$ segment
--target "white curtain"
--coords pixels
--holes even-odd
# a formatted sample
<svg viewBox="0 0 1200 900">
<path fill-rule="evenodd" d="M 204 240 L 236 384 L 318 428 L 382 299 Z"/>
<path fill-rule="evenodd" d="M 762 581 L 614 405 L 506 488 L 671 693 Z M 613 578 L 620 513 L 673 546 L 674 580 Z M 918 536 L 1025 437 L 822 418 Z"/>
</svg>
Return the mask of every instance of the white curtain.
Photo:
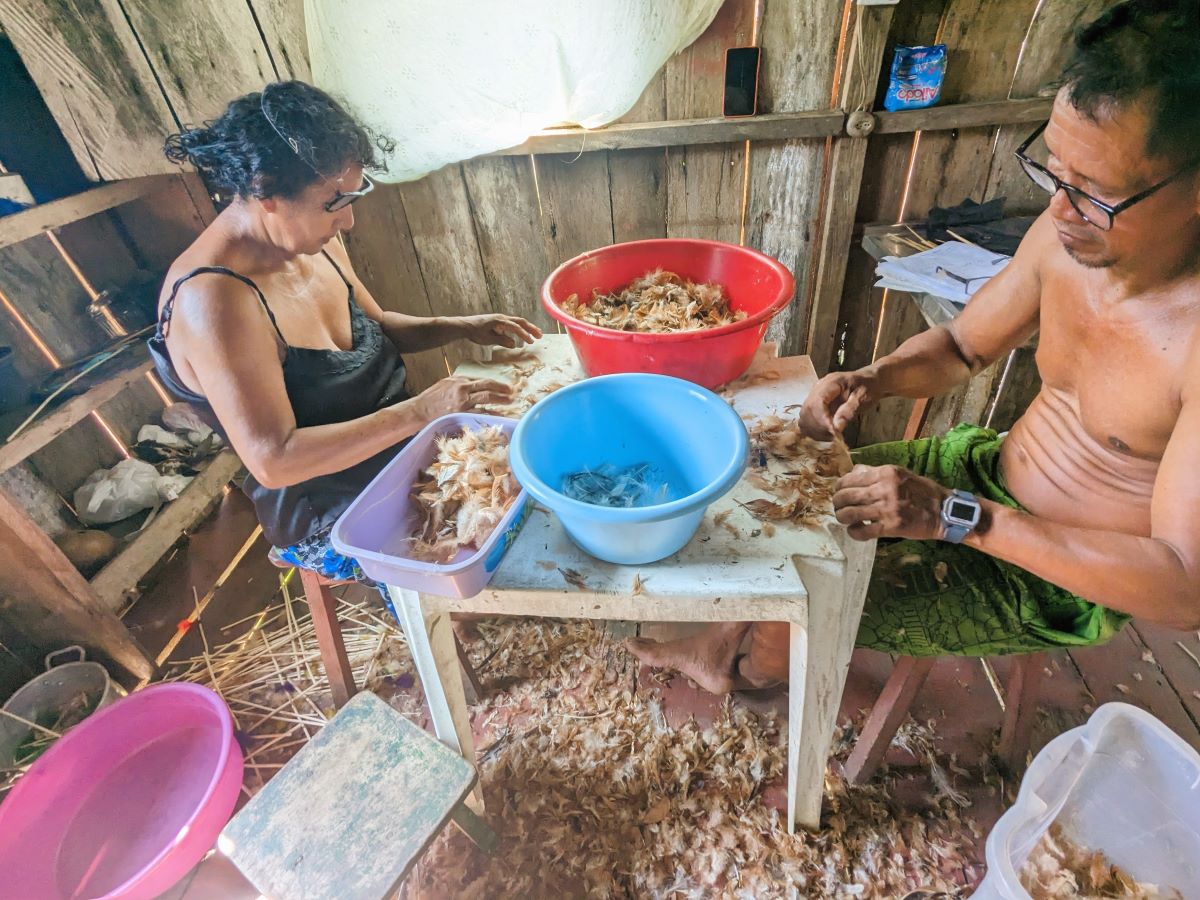
<svg viewBox="0 0 1200 900">
<path fill-rule="evenodd" d="M 360 118 L 396 141 L 386 181 L 414 180 L 449 163 L 518 144 L 535 131 L 565 122 L 594 128 L 617 119 L 632 107 L 649 81 L 669 57 L 695 40 L 713 19 L 722 0 L 361 0 L 305 0 L 306 23 L 314 83 L 345 101 Z"/>
</svg>

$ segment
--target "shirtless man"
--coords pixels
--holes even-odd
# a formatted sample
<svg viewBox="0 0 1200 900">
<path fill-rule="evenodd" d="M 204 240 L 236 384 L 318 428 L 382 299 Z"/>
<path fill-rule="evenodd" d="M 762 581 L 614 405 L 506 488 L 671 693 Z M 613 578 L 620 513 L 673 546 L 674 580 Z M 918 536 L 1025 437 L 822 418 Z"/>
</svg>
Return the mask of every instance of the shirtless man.
<svg viewBox="0 0 1200 900">
<path fill-rule="evenodd" d="M 1103 643 L 1132 615 L 1182 629 L 1200 629 L 1200 201 L 1200 7 L 1196 0 L 1130 0 L 1082 30 L 1048 124 L 1034 132 L 1017 156 L 1025 173 L 1052 197 L 1009 265 L 983 288 L 954 322 L 913 337 L 889 355 L 858 371 L 833 373 L 819 380 L 799 414 L 803 430 L 822 440 L 842 431 L 859 409 L 888 396 L 919 398 L 941 394 L 993 363 L 1040 331 L 1037 365 L 1043 382 L 1039 395 L 1006 437 L 966 424 L 942 437 L 863 448 L 833 497 L 837 517 L 854 539 L 900 539 L 880 542 L 858 644 L 908 655 L 991 654 Z M 787 679 L 788 625 L 776 623 L 714 625 L 697 636 L 669 643 L 633 640 L 629 648 L 646 664 L 680 670 L 713 693 Z M 969 492 L 948 519 L 942 510 L 953 489 Z"/>
</svg>

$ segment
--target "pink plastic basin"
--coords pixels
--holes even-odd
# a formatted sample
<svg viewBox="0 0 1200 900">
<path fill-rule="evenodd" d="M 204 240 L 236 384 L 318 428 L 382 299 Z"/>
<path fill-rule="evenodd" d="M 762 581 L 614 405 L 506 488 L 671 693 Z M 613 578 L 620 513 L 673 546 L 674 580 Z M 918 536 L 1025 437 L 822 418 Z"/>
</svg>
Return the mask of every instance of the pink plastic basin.
<svg viewBox="0 0 1200 900">
<path fill-rule="evenodd" d="M 243 762 L 228 708 L 213 691 L 195 684 L 164 684 L 139 691 L 92 715 L 57 741 L 18 782 L 0 808 L 0 897 L 24 900 L 58 900 L 92 898 L 152 898 L 173 886 L 205 855 L 232 814 L 242 782 Z"/>
</svg>

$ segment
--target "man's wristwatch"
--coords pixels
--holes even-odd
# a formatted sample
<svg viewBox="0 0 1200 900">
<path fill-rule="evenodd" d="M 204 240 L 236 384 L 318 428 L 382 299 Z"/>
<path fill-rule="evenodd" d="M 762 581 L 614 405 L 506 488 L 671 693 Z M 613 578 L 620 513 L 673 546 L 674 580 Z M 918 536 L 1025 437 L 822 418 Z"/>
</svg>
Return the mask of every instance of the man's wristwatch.
<svg viewBox="0 0 1200 900">
<path fill-rule="evenodd" d="M 974 494 L 961 490 L 953 490 L 950 496 L 944 500 L 941 510 L 941 518 L 945 528 L 944 540 L 954 543 L 961 543 L 967 535 L 973 531 L 980 522 L 981 514 L 981 506 Z"/>
</svg>

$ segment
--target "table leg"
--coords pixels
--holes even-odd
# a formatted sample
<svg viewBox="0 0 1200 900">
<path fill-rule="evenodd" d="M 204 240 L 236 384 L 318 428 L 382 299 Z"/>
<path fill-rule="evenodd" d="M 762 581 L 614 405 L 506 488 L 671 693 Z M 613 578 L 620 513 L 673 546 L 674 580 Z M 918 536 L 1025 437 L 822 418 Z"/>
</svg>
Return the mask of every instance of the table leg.
<svg viewBox="0 0 1200 900">
<path fill-rule="evenodd" d="M 818 824 L 823 785 L 823 773 L 810 765 L 801 769 L 801 755 L 807 758 L 810 754 L 801 754 L 802 744 L 813 732 L 815 726 L 804 721 L 809 678 L 809 634 L 805 625 L 793 621 L 790 625 L 789 670 L 789 700 L 787 754 L 787 815 L 788 833 L 793 835 L 797 824 L 806 828 L 816 828 Z"/>
<path fill-rule="evenodd" d="M 401 619 L 409 649 L 421 681 L 436 735 L 441 742 L 475 765 L 474 743 L 459 661 L 449 613 L 425 614 L 419 593 L 389 585 L 392 602 Z M 482 795 L 477 785 L 471 796 L 476 801 L 472 805 L 482 812 Z"/>
<path fill-rule="evenodd" d="M 816 560 L 797 560 L 797 567 L 808 593 L 807 621 L 791 623 L 788 757 L 789 833 L 797 826 L 813 829 L 819 826 L 825 771 L 833 732 L 858 628 L 874 555 L 875 541 L 860 543 L 847 540 L 843 548 L 846 558 L 845 564 Z"/>
</svg>

